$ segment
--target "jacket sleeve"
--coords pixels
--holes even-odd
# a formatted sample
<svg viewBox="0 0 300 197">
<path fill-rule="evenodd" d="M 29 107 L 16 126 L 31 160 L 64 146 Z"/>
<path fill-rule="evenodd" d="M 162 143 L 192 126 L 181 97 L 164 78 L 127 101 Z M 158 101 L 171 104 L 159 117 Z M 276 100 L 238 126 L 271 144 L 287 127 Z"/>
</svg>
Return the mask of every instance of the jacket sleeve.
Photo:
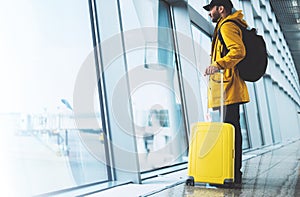
<svg viewBox="0 0 300 197">
<path fill-rule="evenodd" d="M 231 22 L 228 22 L 223 24 L 220 30 L 225 44 L 226 44 L 226 46 L 229 51 L 224 57 L 219 59 L 215 62 L 213 63 L 216 63 L 218 67 L 220 67 L 224 69 L 232 68 L 238 64 L 245 56 L 246 54 L 246 50 L 242 40 L 242 32 L 240 28 L 235 24 Z"/>
</svg>

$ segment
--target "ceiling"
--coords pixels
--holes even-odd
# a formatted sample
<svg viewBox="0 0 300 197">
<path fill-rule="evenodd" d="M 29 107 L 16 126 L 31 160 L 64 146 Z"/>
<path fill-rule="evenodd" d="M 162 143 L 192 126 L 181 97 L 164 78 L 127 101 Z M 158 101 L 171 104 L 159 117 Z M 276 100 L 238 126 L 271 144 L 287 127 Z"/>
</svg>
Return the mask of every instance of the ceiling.
<svg viewBox="0 0 300 197">
<path fill-rule="evenodd" d="M 298 73 L 298 77 L 300 78 L 300 0 L 270 0 L 270 3 L 276 16 L 288 45 L 293 58 L 296 69 Z"/>
</svg>

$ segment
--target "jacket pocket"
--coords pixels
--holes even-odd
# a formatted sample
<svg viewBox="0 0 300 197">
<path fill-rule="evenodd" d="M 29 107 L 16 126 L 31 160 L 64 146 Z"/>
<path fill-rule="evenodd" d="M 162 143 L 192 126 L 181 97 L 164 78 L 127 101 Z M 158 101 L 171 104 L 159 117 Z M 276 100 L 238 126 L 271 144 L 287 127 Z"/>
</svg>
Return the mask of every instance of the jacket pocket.
<svg viewBox="0 0 300 197">
<path fill-rule="evenodd" d="M 227 69 L 224 71 L 223 78 L 223 83 L 229 83 L 227 82 L 231 81 L 233 73 L 232 75 L 232 69 Z M 211 75 L 211 80 L 217 83 L 221 83 L 221 73 L 216 73 L 213 75 Z"/>
</svg>

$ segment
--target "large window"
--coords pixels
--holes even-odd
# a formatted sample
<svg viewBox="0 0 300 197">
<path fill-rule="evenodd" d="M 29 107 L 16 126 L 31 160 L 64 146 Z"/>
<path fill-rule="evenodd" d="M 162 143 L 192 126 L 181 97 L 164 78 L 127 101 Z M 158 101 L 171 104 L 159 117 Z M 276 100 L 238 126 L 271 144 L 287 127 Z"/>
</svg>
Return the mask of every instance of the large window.
<svg viewBox="0 0 300 197">
<path fill-rule="evenodd" d="M 105 163 L 104 139 L 102 131 L 95 65 L 93 64 L 92 43 L 88 5 L 86 1 L 76 0 L 26 1 L 3 1 L 0 7 L 1 33 L 0 58 L 2 71 L 0 79 L 2 100 L 0 104 L 1 142 L 1 169 L 5 169 L 7 175 L 1 175 L 2 183 L 12 182 L 12 188 L 6 188 L 10 192 L 15 192 L 17 196 L 30 196 L 107 180 L 107 175 Z M 75 87 L 82 87 L 87 84 L 90 91 L 75 92 Z M 87 67 L 90 72 L 84 72 Z"/>
<path fill-rule="evenodd" d="M 141 171 L 145 171 L 180 163 L 186 160 L 186 151 L 187 143 L 181 109 L 181 96 L 179 90 L 178 73 L 176 68 L 173 39 L 171 28 L 170 14 L 168 5 L 162 1 L 157 1 L 147 0 L 143 1 L 135 0 L 123 0 L 120 5 L 124 32 L 126 56 L 128 71 L 133 117 L 133 121 L 135 128 L 138 152 Z"/>
</svg>

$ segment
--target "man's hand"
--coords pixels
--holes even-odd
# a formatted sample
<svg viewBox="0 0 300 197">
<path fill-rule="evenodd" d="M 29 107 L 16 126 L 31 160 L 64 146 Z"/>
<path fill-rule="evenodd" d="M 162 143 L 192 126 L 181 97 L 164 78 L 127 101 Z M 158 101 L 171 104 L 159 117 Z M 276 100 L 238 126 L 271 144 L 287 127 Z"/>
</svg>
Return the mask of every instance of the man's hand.
<svg viewBox="0 0 300 197">
<path fill-rule="evenodd" d="M 204 76 L 209 75 L 211 75 L 219 71 L 220 70 L 216 67 L 214 66 L 211 66 L 207 67 L 205 71 Z"/>
</svg>

